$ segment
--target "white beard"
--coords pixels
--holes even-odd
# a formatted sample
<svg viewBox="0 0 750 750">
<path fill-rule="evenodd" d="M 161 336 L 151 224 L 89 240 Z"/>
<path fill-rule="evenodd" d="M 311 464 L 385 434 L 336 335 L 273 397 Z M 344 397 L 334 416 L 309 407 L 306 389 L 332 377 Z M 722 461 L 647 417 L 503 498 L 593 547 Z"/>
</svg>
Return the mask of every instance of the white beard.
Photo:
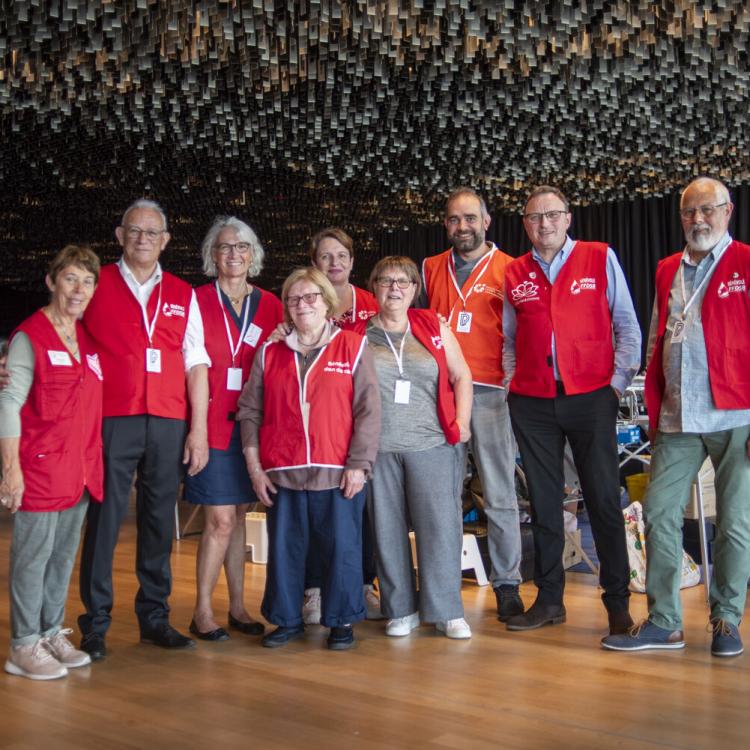
<svg viewBox="0 0 750 750">
<path fill-rule="evenodd" d="M 686 233 L 687 247 L 697 252 L 704 253 L 709 251 L 717 244 L 721 237 L 707 225 L 695 225 Z M 710 231 L 705 232 L 706 228 Z"/>
</svg>

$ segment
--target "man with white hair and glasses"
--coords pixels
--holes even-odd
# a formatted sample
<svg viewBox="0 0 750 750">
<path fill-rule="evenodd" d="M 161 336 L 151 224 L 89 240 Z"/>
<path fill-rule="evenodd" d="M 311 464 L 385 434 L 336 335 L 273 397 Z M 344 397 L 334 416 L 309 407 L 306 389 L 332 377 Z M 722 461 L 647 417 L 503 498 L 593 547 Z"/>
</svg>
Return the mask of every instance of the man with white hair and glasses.
<svg viewBox="0 0 750 750">
<path fill-rule="evenodd" d="M 133 475 L 137 472 L 136 491 L 137 542 L 135 567 L 140 586 L 134 602 L 142 641 L 168 648 L 192 647 L 195 642 L 170 626 L 168 600 L 171 590 L 170 558 L 175 506 L 183 461 L 192 475 L 202 470 L 208 459 L 208 446 L 205 426 L 208 401 L 207 367 L 211 362 L 205 349 L 202 320 L 192 287 L 162 269 L 158 259 L 170 240 L 165 213 L 155 202 L 141 199 L 129 206 L 115 232 L 123 254 L 118 262 L 102 268 L 100 283 L 84 317 L 84 325 L 98 348 L 104 380 L 103 409 L 103 440 L 105 463 L 105 501 L 89 508 L 80 564 L 80 593 L 86 612 L 78 618 L 82 636 L 81 648 L 97 661 L 106 655 L 105 636 L 111 622 L 113 557 L 121 523 L 127 514 Z M 185 438 L 189 402 L 192 427 Z"/>
<path fill-rule="evenodd" d="M 743 647 L 738 628 L 744 612 L 750 568 L 750 301 L 750 246 L 734 241 L 727 231 L 734 206 L 725 184 L 702 176 L 692 181 L 681 194 L 680 213 L 686 241 L 685 249 L 660 261 L 656 273 L 656 296 L 649 337 L 646 399 L 651 429 L 656 433 L 652 454 L 651 479 L 644 504 L 648 561 L 646 586 L 649 618 L 628 633 L 604 638 L 601 645 L 612 650 L 682 649 L 685 645 L 679 592 L 682 555 L 682 522 L 692 483 L 708 455 L 715 469 L 717 524 L 710 591 L 711 654 L 720 658 L 741 655 Z"/>
</svg>

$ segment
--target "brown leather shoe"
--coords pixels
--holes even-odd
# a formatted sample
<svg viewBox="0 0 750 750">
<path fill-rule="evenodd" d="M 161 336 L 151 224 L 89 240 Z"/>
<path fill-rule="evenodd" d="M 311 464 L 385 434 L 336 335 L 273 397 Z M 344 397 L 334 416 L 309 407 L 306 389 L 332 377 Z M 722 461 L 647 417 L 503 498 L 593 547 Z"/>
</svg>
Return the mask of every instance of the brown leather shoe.
<svg viewBox="0 0 750 750">
<path fill-rule="evenodd" d="M 610 635 L 618 635 L 627 633 L 632 628 L 634 624 L 628 610 L 623 610 L 619 611 L 612 611 L 608 612 L 609 628 Z"/>
<path fill-rule="evenodd" d="M 525 613 L 511 617 L 507 622 L 506 626 L 507 630 L 514 631 L 520 631 L 536 629 L 548 624 L 558 624 L 566 622 L 566 613 L 564 605 L 560 604 L 545 604 L 535 601 L 529 609 Z"/>
</svg>

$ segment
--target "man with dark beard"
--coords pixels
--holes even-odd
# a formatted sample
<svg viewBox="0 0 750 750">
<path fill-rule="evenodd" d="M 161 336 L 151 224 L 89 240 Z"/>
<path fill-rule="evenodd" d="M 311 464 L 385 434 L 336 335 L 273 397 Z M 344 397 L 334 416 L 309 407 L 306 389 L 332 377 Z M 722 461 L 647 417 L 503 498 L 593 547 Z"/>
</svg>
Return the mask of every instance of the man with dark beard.
<svg viewBox="0 0 750 750">
<path fill-rule="evenodd" d="M 503 382 L 502 355 L 503 342 L 502 321 L 505 268 L 512 259 L 484 238 L 491 220 L 484 201 L 474 190 L 461 186 L 447 198 L 444 224 L 452 247 L 444 252 L 426 259 L 423 264 L 424 287 L 429 307 L 445 317 L 456 336 L 471 370 L 474 390 L 470 428 L 472 435 L 469 444 L 481 480 L 488 525 L 488 543 L 492 567 L 491 578 L 497 601 L 498 618 L 503 622 L 524 611 L 519 591 L 521 552 L 520 528 L 514 479 L 515 451 Z"/>
<path fill-rule="evenodd" d="M 651 479 L 644 505 L 646 519 L 648 620 L 626 634 L 603 638 L 602 645 L 611 650 L 684 649 L 683 625 L 679 594 L 682 556 L 681 524 L 693 480 L 708 455 L 714 467 L 717 516 L 710 595 L 712 638 L 711 654 L 720 657 L 738 656 L 744 650 L 738 629 L 744 611 L 750 567 L 750 335 L 750 246 L 734 241 L 727 232 L 733 209 L 728 189 L 718 180 L 701 177 L 691 182 L 681 195 L 680 214 L 686 241 L 686 249 L 661 261 L 656 272 L 656 296 L 649 337 L 646 399 L 651 429 L 656 432 L 651 463 Z"/>
</svg>

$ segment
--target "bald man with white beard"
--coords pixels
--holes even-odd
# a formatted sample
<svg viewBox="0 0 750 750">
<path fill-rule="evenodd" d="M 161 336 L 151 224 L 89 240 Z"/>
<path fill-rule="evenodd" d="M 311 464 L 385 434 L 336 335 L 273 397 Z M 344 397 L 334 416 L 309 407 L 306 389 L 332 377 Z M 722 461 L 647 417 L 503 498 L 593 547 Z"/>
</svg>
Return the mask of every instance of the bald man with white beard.
<svg viewBox="0 0 750 750">
<path fill-rule="evenodd" d="M 713 632 L 711 652 L 716 657 L 735 657 L 744 651 L 738 630 L 745 607 L 750 566 L 750 326 L 750 247 L 732 239 L 727 231 L 733 207 L 727 187 L 717 180 L 701 177 L 691 182 L 682 193 L 679 209 L 687 247 L 660 262 L 656 274 L 656 296 L 649 338 L 646 398 L 651 429 L 655 432 L 650 483 L 644 505 L 646 521 L 648 619 L 625 634 L 605 636 L 601 645 L 610 650 L 684 649 L 683 624 L 679 593 L 682 558 L 682 523 L 692 481 L 708 455 L 714 467 L 717 508 L 717 525 L 710 592 L 710 621 Z"/>
</svg>

